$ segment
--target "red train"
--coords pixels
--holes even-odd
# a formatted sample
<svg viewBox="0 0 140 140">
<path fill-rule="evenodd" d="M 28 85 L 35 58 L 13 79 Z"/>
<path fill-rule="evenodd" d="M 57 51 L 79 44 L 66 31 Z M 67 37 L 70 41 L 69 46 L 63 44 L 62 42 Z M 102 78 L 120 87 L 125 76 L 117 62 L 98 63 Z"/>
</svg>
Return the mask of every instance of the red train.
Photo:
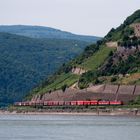
<svg viewBox="0 0 140 140">
<path fill-rule="evenodd" d="M 95 106 L 99 105 L 97 106 L 113 105 L 123 105 L 123 102 L 121 101 L 101 101 L 103 100 L 99 101 L 98 100 L 84 101 L 45 101 L 39 100 L 41 101 L 31 101 L 21 102 L 17 102 L 13 105 L 18 106 L 86 106 L 86 105 L 91 106 Z"/>
</svg>

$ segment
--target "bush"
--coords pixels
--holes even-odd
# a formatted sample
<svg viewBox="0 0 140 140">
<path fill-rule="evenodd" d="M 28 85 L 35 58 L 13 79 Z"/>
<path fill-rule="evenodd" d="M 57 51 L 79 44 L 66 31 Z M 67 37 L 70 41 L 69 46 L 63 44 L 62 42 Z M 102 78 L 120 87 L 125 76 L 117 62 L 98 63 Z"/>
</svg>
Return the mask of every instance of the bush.
<svg viewBox="0 0 140 140">
<path fill-rule="evenodd" d="M 67 87 L 67 85 L 65 83 L 61 88 L 64 93 Z"/>
<path fill-rule="evenodd" d="M 111 80 L 111 82 L 115 82 L 117 79 L 117 77 L 112 77 Z"/>
<path fill-rule="evenodd" d="M 135 101 L 134 103 L 136 104 L 140 104 L 140 96 L 138 96 Z"/>
</svg>

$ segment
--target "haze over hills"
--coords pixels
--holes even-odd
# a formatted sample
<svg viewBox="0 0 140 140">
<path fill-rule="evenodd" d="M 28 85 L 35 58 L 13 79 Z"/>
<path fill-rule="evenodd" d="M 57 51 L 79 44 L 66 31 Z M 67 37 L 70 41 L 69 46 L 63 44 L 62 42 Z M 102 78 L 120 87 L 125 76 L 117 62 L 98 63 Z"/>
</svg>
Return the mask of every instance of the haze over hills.
<svg viewBox="0 0 140 140">
<path fill-rule="evenodd" d="M 33 38 L 49 38 L 53 39 L 51 38 L 60 39 L 68 39 L 84 41 L 90 42 L 92 43 L 101 38 L 99 37 L 93 36 L 89 36 L 79 35 L 73 34 L 69 32 L 63 31 L 56 29 L 48 27 L 38 26 L 16 25 L 7 26 L 1 25 L 0 28 L 0 32 L 4 32 L 20 35 Z"/>
<path fill-rule="evenodd" d="M 93 40 L 88 41 L 88 39 L 82 39 L 77 40 L 77 35 L 73 35 L 70 33 L 63 32 L 53 29 L 41 27 L 11 26 L 5 26 L 0 28 L 2 32 L 0 32 L 0 53 L 1 51 L 0 58 L 0 105 L 9 104 L 21 99 L 34 87 L 39 84 L 42 80 L 46 79 L 49 75 L 53 74 L 62 64 L 70 60 L 82 52 L 86 46 L 93 42 L 94 42 L 100 38 L 91 37 Z M 70 34 L 70 37 L 65 35 Z M 5 33 L 9 31 L 11 33 Z"/>
<path fill-rule="evenodd" d="M 101 40 L 96 43 L 85 48 L 84 52 L 76 58 L 71 61 L 64 66 L 60 68 L 58 72 L 54 75 L 49 78 L 39 86 L 32 91 L 28 98 L 34 97 L 34 95 L 40 95 L 50 93 L 50 92 L 67 88 L 83 89 L 87 89 L 91 87 L 91 85 L 105 85 L 103 84 L 119 85 L 123 84 L 128 85 L 140 85 L 140 10 L 138 10 L 126 19 L 123 24 L 121 24 L 117 29 L 112 28 L 106 36 Z M 134 99 L 125 93 L 129 100 Z M 103 96 L 100 96 L 100 100 Z M 107 90 L 112 90 L 111 88 Z M 56 98 L 52 100 L 57 100 Z M 129 93 L 129 90 L 126 91 Z M 115 101 L 115 95 L 114 98 Z"/>
</svg>

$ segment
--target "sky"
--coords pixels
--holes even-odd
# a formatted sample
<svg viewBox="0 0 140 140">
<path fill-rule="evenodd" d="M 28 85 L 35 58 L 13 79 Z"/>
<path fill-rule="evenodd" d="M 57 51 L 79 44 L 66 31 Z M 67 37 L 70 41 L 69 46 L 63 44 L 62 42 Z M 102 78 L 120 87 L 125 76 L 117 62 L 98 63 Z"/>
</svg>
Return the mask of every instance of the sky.
<svg viewBox="0 0 140 140">
<path fill-rule="evenodd" d="M 105 36 L 112 27 L 116 27 L 120 25 L 125 20 L 127 16 L 131 15 L 136 10 L 140 9 L 140 0 L 0 0 L 0 25 L 35 25 L 51 27 L 78 34 L 88 35 Z"/>
</svg>

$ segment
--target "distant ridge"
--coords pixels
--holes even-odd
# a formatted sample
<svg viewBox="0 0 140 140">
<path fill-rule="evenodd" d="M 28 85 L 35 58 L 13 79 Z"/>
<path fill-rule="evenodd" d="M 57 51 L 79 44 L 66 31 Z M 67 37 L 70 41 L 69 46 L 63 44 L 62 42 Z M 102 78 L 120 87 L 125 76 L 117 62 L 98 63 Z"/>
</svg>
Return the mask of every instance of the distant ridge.
<svg viewBox="0 0 140 140">
<path fill-rule="evenodd" d="M 61 30 L 48 27 L 40 26 L 33 26 L 29 25 L 31 26 L 23 25 L 1 25 L 0 28 L 0 32 L 5 32 L 14 34 L 19 35 L 20 35 L 33 38 L 47 38 L 64 39 L 68 39 L 84 41 L 93 43 L 94 42 L 102 38 L 99 37 L 93 36 L 91 36 L 79 35 L 64 31 L 61 31 Z"/>
<path fill-rule="evenodd" d="M 31 26 L 0 26 L 0 53 L 1 51 L 0 58 L 0 106 L 3 106 L 21 99 L 33 88 L 37 85 L 42 81 L 43 81 L 50 75 L 57 71 L 58 68 L 81 53 L 85 48 L 88 45 L 97 41 L 94 37 L 89 38 L 83 36 L 78 41 L 78 35 L 74 35 L 70 33 L 50 28 L 45 27 Z"/>
</svg>

